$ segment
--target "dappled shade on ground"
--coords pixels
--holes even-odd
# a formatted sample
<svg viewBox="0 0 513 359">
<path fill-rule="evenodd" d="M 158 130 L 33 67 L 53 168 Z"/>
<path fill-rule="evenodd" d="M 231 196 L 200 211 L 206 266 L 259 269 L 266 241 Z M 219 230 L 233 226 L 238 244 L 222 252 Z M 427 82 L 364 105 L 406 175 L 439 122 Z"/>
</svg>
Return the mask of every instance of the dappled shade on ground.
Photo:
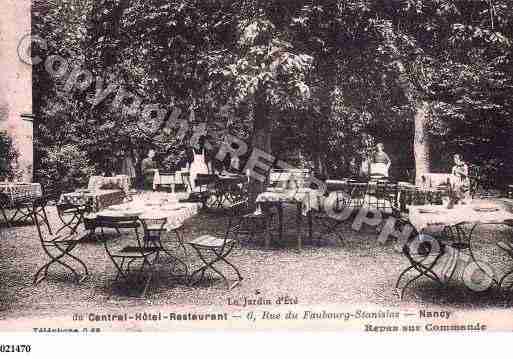
<svg viewBox="0 0 513 359">
<path fill-rule="evenodd" d="M 222 281 L 212 278 L 192 287 L 186 286 L 180 276 L 173 276 L 170 270 L 172 263 L 164 257 L 157 268 L 158 275 L 144 298 L 137 298 L 140 293 L 137 284 L 115 281 L 116 270 L 108 258 L 101 242 L 89 241 L 79 246 L 75 252 L 88 266 L 91 276 L 80 284 L 74 282 L 73 277 L 58 266 L 53 266 L 47 279 L 36 286 L 32 285 L 33 274 L 47 261 L 40 245 L 35 226 L 28 224 L 11 228 L 1 227 L 0 244 L 0 317 L 37 316 L 48 314 L 79 312 L 96 308 L 104 310 L 161 304 L 172 305 L 226 305 L 229 297 L 254 296 L 256 292 L 267 299 L 286 295 L 297 298 L 300 305 L 319 304 L 369 304 L 395 306 L 417 304 L 440 305 L 464 309 L 508 306 L 508 296 L 494 289 L 481 293 L 469 291 L 460 281 L 443 288 L 427 280 L 420 280 L 407 291 L 404 300 L 400 300 L 394 288 L 398 275 L 407 265 L 407 260 L 394 249 L 395 242 L 378 243 L 375 228 L 363 227 L 361 231 L 353 231 L 349 222 L 341 227 L 344 242 L 333 236 L 321 242 L 307 243 L 301 252 L 296 251 L 295 232 L 295 218 L 293 208 L 287 208 L 285 212 L 287 234 L 282 243 L 276 244 L 269 250 L 263 250 L 263 234 L 259 232 L 253 242 L 243 241 L 242 246 L 234 250 L 231 260 L 239 267 L 244 279 L 240 285 L 228 292 Z M 495 244 L 500 239 L 511 235 L 511 230 L 506 226 L 493 229 L 486 227 L 479 229 L 475 250 L 479 260 L 486 260 L 497 269 L 499 278 L 512 264 Z M 226 222 L 224 213 L 202 213 L 185 223 L 185 240 L 204 234 L 222 233 Z M 190 270 L 196 269 L 201 263 L 189 248 L 187 258 L 177 245 L 172 233 L 164 238 L 164 243 L 189 264 Z M 55 208 L 49 207 L 50 221 L 57 226 L 58 220 Z"/>
</svg>

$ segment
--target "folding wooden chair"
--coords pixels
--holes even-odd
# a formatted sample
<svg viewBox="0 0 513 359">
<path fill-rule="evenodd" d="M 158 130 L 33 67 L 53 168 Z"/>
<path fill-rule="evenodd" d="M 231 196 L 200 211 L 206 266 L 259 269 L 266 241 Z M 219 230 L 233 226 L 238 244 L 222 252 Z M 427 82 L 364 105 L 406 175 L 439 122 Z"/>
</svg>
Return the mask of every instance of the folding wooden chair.
<svg viewBox="0 0 513 359">
<path fill-rule="evenodd" d="M 238 243 L 238 231 L 241 225 L 241 220 L 240 215 L 247 206 L 247 202 L 243 201 L 234 204 L 229 207 L 230 214 L 228 224 L 223 238 L 210 235 L 205 235 L 195 238 L 187 243 L 195 250 L 203 265 L 191 274 L 190 279 L 191 284 L 195 284 L 203 279 L 206 271 L 211 270 L 221 276 L 225 282 L 228 289 L 231 289 L 242 281 L 242 277 L 237 267 L 227 259 L 227 258 Z M 220 263 L 218 262 L 223 262 L 233 269 L 238 278 L 234 283 L 230 284 L 226 276 L 217 268 L 213 265 Z M 196 275 L 199 275 L 199 279 L 193 280 Z M 211 254 L 210 258 L 207 257 L 207 254 Z"/>
</svg>

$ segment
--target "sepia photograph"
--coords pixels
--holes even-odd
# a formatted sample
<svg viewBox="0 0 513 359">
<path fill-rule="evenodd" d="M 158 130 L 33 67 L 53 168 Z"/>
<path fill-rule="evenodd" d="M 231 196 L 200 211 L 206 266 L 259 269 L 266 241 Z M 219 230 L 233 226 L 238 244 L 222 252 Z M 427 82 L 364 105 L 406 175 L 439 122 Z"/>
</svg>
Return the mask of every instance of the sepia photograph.
<svg viewBox="0 0 513 359">
<path fill-rule="evenodd" d="M 368 334 L 474 334 L 513 331 L 513 1 L 501 0 L 0 0 L 0 191 L 0 332 L 61 335 L 227 329 L 244 330 L 329 330 Z M 0 342 L 0 352 L 30 352 L 30 346 Z"/>
</svg>

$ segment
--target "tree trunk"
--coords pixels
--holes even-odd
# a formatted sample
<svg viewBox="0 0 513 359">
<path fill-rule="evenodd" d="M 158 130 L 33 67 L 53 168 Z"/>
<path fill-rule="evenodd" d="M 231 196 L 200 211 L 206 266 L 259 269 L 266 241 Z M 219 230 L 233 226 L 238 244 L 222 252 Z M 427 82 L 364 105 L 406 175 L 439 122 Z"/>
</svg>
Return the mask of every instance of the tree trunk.
<svg viewBox="0 0 513 359">
<path fill-rule="evenodd" d="M 421 177 L 426 173 L 430 172 L 430 141 L 427 129 L 428 103 L 425 101 L 418 101 L 414 118 L 414 147 L 415 169 L 415 184 L 418 185 L 421 183 Z"/>
<path fill-rule="evenodd" d="M 323 156 L 320 152 L 316 152 L 314 155 L 314 167 L 315 175 L 319 177 L 319 179 L 324 179 L 328 177 L 327 174 L 327 169 L 324 160 Z"/>
<path fill-rule="evenodd" d="M 414 125 L 414 145 L 413 143 L 415 166 L 415 184 L 418 185 L 421 183 L 421 179 L 424 174 L 430 171 L 431 160 L 430 155 L 430 143 L 429 134 L 427 130 L 429 105 L 428 102 L 419 98 L 419 94 L 414 89 L 414 87 L 408 78 L 408 75 L 402 61 L 396 61 L 397 70 L 399 71 L 398 85 L 402 88 L 405 96 L 411 104 L 415 104 Z"/>
<path fill-rule="evenodd" d="M 256 148 L 269 154 L 271 154 L 271 144 L 272 122 L 268 107 L 262 94 L 255 96 L 255 101 L 252 107 L 253 124 L 252 149 Z M 264 191 L 267 185 L 267 180 L 263 182 L 251 177 L 249 187 L 249 202 L 250 206 L 255 206 L 255 201 L 258 194 Z"/>
</svg>

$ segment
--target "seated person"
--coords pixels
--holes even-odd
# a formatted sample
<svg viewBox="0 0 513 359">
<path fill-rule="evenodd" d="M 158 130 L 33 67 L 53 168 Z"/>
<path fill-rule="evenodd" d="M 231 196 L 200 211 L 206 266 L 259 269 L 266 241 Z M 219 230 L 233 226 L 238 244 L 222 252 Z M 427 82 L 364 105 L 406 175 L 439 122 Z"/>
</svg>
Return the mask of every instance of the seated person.
<svg viewBox="0 0 513 359">
<path fill-rule="evenodd" d="M 153 150 L 149 150 L 147 157 L 147 158 L 143 159 L 141 166 L 143 177 L 143 189 L 152 189 L 153 187 L 153 182 L 155 171 L 157 170 L 157 166 L 155 161 L 153 159 L 155 155 L 155 151 Z"/>
<path fill-rule="evenodd" d="M 223 171 L 222 170 L 222 175 L 240 175 L 241 170 L 240 165 L 240 159 L 238 156 L 230 155 L 230 162 L 229 166 L 223 166 L 225 167 Z"/>
<path fill-rule="evenodd" d="M 470 183 L 468 167 L 466 163 L 462 159 L 461 155 L 455 154 L 453 158 L 454 162 L 451 173 L 453 178 L 452 179 L 452 184 L 458 198 L 463 199 L 467 199 L 470 195 Z"/>
<path fill-rule="evenodd" d="M 365 157 L 364 157 L 361 163 L 360 168 L 358 174 L 358 178 L 363 179 L 365 179 L 369 177 L 370 173 L 370 163 L 369 158 Z"/>
<path fill-rule="evenodd" d="M 389 177 L 389 169 L 391 165 L 391 161 L 389 157 L 385 151 L 384 153 L 384 147 L 383 143 L 378 143 L 376 146 L 376 152 L 374 152 L 371 158 L 370 169 L 370 176 L 372 177 L 376 176 Z"/>
</svg>

